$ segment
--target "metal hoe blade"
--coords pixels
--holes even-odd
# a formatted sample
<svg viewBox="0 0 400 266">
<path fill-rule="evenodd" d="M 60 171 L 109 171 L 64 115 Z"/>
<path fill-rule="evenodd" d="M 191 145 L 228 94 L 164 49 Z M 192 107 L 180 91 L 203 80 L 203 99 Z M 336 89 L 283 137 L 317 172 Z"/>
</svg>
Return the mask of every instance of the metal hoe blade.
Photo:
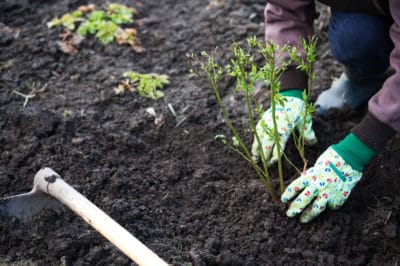
<svg viewBox="0 0 400 266">
<path fill-rule="evenodd" d="M 33 219 L 32 218 L 43 210 L 48 209 L 52 209 L 58 211 L 63 210 L 63 205 L 59 201 L 48 195 L 40 191 L 33 191 L 26 193 L 8 197 L 0 199 L 0 216 L 7 218 L 8 217 L 13 217 L 17 218 L 23 222 L 27 222 Z"/>
</svg>

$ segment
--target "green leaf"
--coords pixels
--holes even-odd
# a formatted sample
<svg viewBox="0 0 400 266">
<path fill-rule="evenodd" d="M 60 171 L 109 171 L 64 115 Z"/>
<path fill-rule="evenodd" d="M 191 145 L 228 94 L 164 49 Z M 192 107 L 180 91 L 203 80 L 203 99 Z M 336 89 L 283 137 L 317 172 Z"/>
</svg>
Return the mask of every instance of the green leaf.
<svg viewBox="0 0 400 266">
<path fill-rule="evenodd" d="M 106 18 L 106 14 L 105 11 L 99 10 L 95 11 L 94 11 L 89 14 L 88 19 L 91 21 L 102 21 Z"/>
<path fill-rule="evenodd" d="M 257 67 L 254 63 L 251 67 L 251 73 L 256 74 L 258 70 L 257 71 Z"/>
<path fill-rule="evenodd" d="M 71 16 L 77 19 L 80 18 L 82 18 L 83 14 L 81 11 L 77 10 L 73 12 L 72 11 Z"/>
<path fill-rule="evenodd" d="M 104 22 L 105 21 L 101 21 L 97 26 L 97 30 L 96 36 L 103 44 L 107 44 L 113 41 L 114 41 L 115 37 L 117 36 L 119 27 L 114 23 L 110 21 Z"/>
<path fill-rule="evenodd" d="M 112 3 L 114 4 L 110 4 L 107 8 L 107 13 L 109 18 L 115 23 L 119 25 L 133 22 L 133 14 L 136 13 L 136 10 L 120 4 Z"/>
<path fill-rule="evenodd" d="M 75 12 L 65 14 L 59 19 L 60 18 L 55 18 L 51 20 L 51 21 L 47 23 L 47 27 L 50 28 L 54 27 L 55 26 L 62 25 L 68 29 L 70 30 L 74 30 L 75 28 L 75 22 L 79 20 L 81 20 L 83 14 L 79 11 L 73 11 Z"/>
<path fill-rule="evenodd" d="M 68 13 L 66 14 L 64 14 L 60 19 L 56 18 L 47 23 L 47 27 L 50 28 L 51 28 L 55 26 L 62 25 L 65 27 L 70 30 L 74 30 L 75 28 L 75 22 L 77 19 L 77 18 Z"/>
<path fill-rule="evenodd" d="M 216 140 L 219 140 L 225 144 L 227 144 L 226 136 L 222 134 L 219 134 L 214 137 Z"/>
<path fill-rule="evenodd" d="M 251 48 L 255 47 L 257 45 L 257 41 L 256 36 L 252 36 L 254 37 L 249 37 L 247 40 L 248 46 Z"/>
<path fill-rule="evenodd" d="M 83 36 L 85 36 L 89 34 L 93 34 L 97 31 L 97 27 L 96 23 L 89 21 L 85 21 L 78 27 L 77 32 L 79 34 Z"/>
<path fill-rule="evenodd" d="M 54 18 L 50 21 L 46 23 L 48 24 L 46 24 L 48 28 L 52 28 L 60 24 L 60 20 L 58 18 Z"/>
<path fill-rule="evenodd" d="M 70 30 L 74 30 L 75 28 L 75 24 L 76 18 L 74 17 L 70 14 L 66 14 L 61 17 L 61 22 L 63 26 Z"/>
<path fill-rule="evenodd" d="M 238 138 L 234 136 L 233 138 L 232 136 L 232 140 L 233 146 L 238 147 L 239 146 L 239 142 Z"/>
</svg>

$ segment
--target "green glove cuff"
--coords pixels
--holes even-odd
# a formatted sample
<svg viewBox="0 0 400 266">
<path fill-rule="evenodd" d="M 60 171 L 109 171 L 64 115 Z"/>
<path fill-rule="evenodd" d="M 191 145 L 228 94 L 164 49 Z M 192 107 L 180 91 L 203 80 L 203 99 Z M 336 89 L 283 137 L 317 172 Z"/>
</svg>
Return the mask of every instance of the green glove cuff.
<svg viewBox="0 0 400 266">
<path fill-rule="evenodd" d="M 344 160 L 347 163 L 354 169 L 361 173 L 364 167 L 376 153 L 372 149 L 366 145 L 353 134 L 351 133 L 345 137 L 342 141 L 337 144 L 332 145 L 332 147 Z"/>
<path fill-rule="evenodd" d="M 303 99 L 303 91 L 300 89 L 288 89 L 290 90 L 286 90 L 279 93 L 283 96 L 289 97 L 293 97 L 301 99 Z"/>
</svg>

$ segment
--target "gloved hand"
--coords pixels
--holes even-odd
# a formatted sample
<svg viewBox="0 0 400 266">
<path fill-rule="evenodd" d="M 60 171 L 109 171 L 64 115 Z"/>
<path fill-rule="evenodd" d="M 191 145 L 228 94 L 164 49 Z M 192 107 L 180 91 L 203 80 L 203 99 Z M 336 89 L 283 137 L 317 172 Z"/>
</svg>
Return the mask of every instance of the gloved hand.
<svg viewBox="0 0 400 266">
<path fill-rule="evenodd" d="M 302 98 L 302 92 L 299 90 L 289 90 L 281 93 L 284 99 L 284 106 L 277 104 L 276 107 L 276 118 L 278 129 L 280 136 L 280 143 L 281 151 L 282 153 L 288 139 L 295 128 L 300 128 L 303 124 L 302 120 L 303 116 L 304 102 Z M 262 150 L 268 165 L 274 164 L 278 159 L 277 143 L 272 135 L 267 133 L 266 126 L 270 132 L 273 132 L 272 108 L 269 108 L 263 115 L 256 127 L 257 134 L 259 135 L 262 146 Z M 306 145 L 307 144 L 313 144 L 317 142 L 315 134 L 312 128 L 312 117 L 309 115 L 306 119 L 304 135 Z M 259 144 L 255 138 L 251 149 L 252 151 L 253 159 L 257 161 L 260 159 L 260 153 Z"/>
<path fill-rule="evenodd" d="M 372 157 L 375 153 L 351 133 L 343 141 L 338 144 L 330 146 L 317 160 L 314 166 L 306 171 L 298 178 L 293 181 L 286 189 L 281 198 L 282 202 L 287 202 L 300 193 L 292 202 L 287 212 L 287 216 L 293 217 L 301 213 L 300 221 L 304 223 L 309 222 L 327 208 L 336 209 L 341 207 L 349 196 L 353 188 L 362 177 L 362 170 L 364 166 Z"/>
</svg>

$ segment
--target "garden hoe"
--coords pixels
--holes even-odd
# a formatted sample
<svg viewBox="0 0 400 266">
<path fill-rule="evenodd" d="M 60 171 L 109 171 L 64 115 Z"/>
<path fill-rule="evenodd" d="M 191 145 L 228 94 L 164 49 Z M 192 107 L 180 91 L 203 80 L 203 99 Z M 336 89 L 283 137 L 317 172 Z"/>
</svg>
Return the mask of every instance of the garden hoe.
<svg viewBox="0 0 400 266">
<path fill-rule="evenodd" d="M 91 202 L 69 185 L 55 172 L 49 168 L 43 168 L 34 176 L 34 185 L 31 192 L 12 196 L 4 199 L 0 199 L 0 215 L 18 218 L 25 222 L 33 218 L 33 216 L 42 210 L 50 208 L 54 209 L 58 209 L 62 206 L 59 202 L 61 202 L 78 215 L 111 242 L 133 261 L 140 265 L 152 266 L 163 265 L 169 265 L 121 226 Z"/>
</svg>

